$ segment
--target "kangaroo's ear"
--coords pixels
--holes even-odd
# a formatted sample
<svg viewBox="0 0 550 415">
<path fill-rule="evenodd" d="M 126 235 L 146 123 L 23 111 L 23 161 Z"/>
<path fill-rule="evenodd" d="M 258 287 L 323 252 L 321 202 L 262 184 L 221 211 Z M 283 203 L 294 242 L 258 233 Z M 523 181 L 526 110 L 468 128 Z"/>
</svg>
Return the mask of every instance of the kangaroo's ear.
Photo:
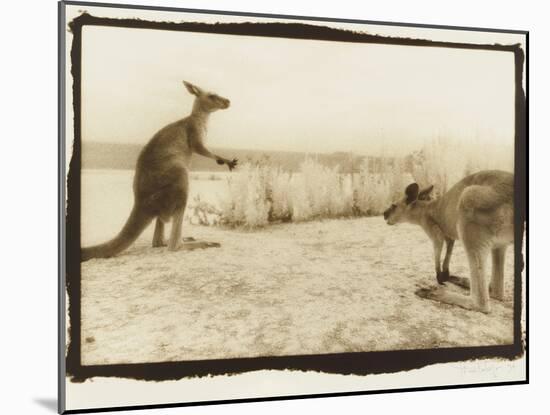
<svg viewBox="0 0 550 415">
<path fill-rule="evenodd" d="M 198 87 L 186 81 L 183 81 L 183 83 L 188 91 L 192 94 L 196 96 L 199 96 L 201 93 L 201 89 Z"/>
<path fill-rule="evenodd" d="M 417 183 L 413 183 L 406 187 L 405 193 L 407 197 L 406 202 L 406 204 L 410 204 L 418 199 L 419 190 L 419 186 Z"/>
<path fill-rule="evenodd" d="M 418 199 L 421 200 L 430 200 L 430 195 L 433 190 L 434 186 L 435 185 L 431 185 L 421 190 L 418 194 Z"/>
</svg>

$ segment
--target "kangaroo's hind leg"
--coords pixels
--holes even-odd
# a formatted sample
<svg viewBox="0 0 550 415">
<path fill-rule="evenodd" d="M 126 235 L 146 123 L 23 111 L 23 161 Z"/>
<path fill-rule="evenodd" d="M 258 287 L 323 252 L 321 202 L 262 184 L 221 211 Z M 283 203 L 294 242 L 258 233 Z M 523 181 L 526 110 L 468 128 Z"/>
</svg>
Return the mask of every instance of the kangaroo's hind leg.
<svg viewBox="0 0 550 415">
<path fill-rule="evenodd" d="M 458 226 L 458 230 L 466 252 L 468 260 L 470 272 L 470 292 L 469 297 L 461 296 L 468 299 L 468 305 L 464 308 L 468 308 L 486 313 L 490 312 L 489 283 L 487 269 L 487 262 L 490 251 L 492 247 L 492 237 L 484 226 L 476 222 L 474 215 L 470 212 L 461 211 Z M 464 306 L 462 298 L 459 305 Z"/>
<path fill-rule="evenodd" d="M 421 289 L 416 292 L 421 297 L 461 307 L 486 313 L 490 312 L 489 291 L 489 287 L 486 269 L 486 266 L 491 244 L 491 239 L 483 227 L 471 221 L 466 218 L 462 218 L 459 222 L 459 230 L 468 258 L 470 273 L 470 292 L 469 296 L 459 293 L 454 293 L 443 287 L 436 290 L 431 290 Z"/>
<path fill-rule="evenodd" d="M 183 220 L 185 209 L 185 207 L 179 207 L 174 214 L 173 219 L 170 240 L 169 239 L 168 248 L 169 250 L 174 251 L 178 250 L 182 245 L 182 240 L 181 240 Z"/>
<path fill-rule="evenodd" d="M 492 251 L 492 277 L 491 282 L 490 293 L 491 297 L 501 301 L 504 299 L 504 271 L 505 255 L 507 246 L 497 246 Z"/>
<path fill-rule="evenodd" d="M 154 248 L 159 247 L 163 247 L 167 245 L 165 240 L 164 239 L 164 224 L 163 220 L 159 217 L 157 217 L 155 227 L 152 245 Z"/>
<path fill-rule="evenodd" d="M 470 299 L 472 303 L 472 308 L 486 313 L 490 312 L 489 284 L 487 272 L 487 261 L 489 253 L 489 248 L 483 247 L 477 247 L 474 249 L 470 249 L 466 248 L 470 270 Z"/>
<path fill-rule="evenodd" d="M 183 220 L 188 198 L 189 184 L 187 169 L 182 169 L 181 179 L 178 184 L 174 188 L 173 193 L 174 207 L 172 219 L 172 226 L 170 238 L 168 245 L 168 249 L 172 251 L 178 250 L 182 245 L 182 237 L 181 239 L 182 232 Z"/>
</svg>

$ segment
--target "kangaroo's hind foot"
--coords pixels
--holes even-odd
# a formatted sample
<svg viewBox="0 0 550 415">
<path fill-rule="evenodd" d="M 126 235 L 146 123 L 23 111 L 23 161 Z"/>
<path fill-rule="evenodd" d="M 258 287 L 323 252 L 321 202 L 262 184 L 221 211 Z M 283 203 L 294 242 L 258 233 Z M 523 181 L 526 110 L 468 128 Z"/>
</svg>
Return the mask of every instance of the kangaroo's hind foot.
<svg viewBox="0 0 550 415">
<path fill-rule="evenodd" d="M 197 241 L 192 238 L 190 238 L 194 240 L 190 241 L 184 242 L 180 248 L 180 249 L 187 250 L 203 249 L 216 247 L 217 248 L 221 247 L 221 244 L 216 242 L 198 241 Z"/>
<path fill-rule="evenodd" d="M 435 287 L 431 288 L 420 288 L 414 293 L 421 298 L 439 302 L 442 303 L 457 306 L 467 310 L 478 311 L 486 314 L 490 312 L 490 306 L 488 302 L 477 303 L 473 301 L 472 297 L 462 294 L 450 292 L 449 290 L 444 287 Z"/>
</svg>

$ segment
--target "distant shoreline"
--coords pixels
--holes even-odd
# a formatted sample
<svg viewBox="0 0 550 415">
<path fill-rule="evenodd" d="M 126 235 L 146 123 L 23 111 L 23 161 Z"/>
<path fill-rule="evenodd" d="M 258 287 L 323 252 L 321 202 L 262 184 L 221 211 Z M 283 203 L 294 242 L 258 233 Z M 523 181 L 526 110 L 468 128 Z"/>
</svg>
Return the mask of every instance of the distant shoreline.
<svg viewBox="0 0 550 415">
<path fill-rule="evenodd" d="M 344 173 L 359 172 L 360 165 L 367 157 L 349 152 L 339 152 L 312 154 L 295 152 L 250 150 L 219 148 L 211 148 L 213 152 L 227 158 L 237 158 L 241 164 L 246 162 L 263 164 L 268 163 L 279 166 L 286 171 L 294 172 L 299 171 L 302 163 L 308 158 L 312 158 L 321 164 L 330 167 L 340 166 L 340 172 Z M 104 143 L 85 140 L 82 144 L 82 169 L 134 170 L 140 152 L 143 146 L 138 144 Z M 190 168 L 194 172 L 224 172 L 228 170 L 225 166 L 219 166 L 211 160 L 197 155 L 193 155 Z M 397 158 L 369 157 L 369 165 L 372 161 L 374 165 L 382 161 L 390 159 L 394 160 Z"/>
</svg>

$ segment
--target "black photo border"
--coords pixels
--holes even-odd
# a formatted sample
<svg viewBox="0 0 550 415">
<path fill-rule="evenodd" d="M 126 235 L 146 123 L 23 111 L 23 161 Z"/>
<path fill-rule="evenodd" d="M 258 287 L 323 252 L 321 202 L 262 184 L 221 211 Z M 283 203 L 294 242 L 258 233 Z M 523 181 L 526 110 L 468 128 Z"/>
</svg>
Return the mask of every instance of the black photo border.
<svg viewBox="0 0 550 415">
<path fill-rule="evenodd" d="M 59 411 L 63 413 L 80 413 L 137 409 L 164 408 L 185 406 L 338 396 L 518 384 L 529 383 L 528 360 L 528 244 L 523 238 L 528 232 L 528 53 L 529 31 L 368 21 L 359 20 L 252 13 L 70 1 L 62 1 L 58 3 L 59 77 L 58 113 L 59 143 L 58 211 L 59 269 L 58 313 L 59 333 L 58 366 Z M 88 25 L 209 33 L 333 41 L 498 51 L 513 52 L 515 67 L 515 157 L 514 332 L 514 343 L 510 345 L 328 354 L 316 355 L 281 356 L 193 361 L 85 366 L 81 364 L 81 299 L 80 258 L 81 112 L 81 68 L 82 28 Z M 267 397 L 180 403 L 64 410 L 66 376 L 70 377 L 72 382 L 83 382 L 95 376 L 128 378 L 157 381 L 216 375 L 235 374 L 264 369 L 310 371 L 329 373 L 362 375 L 395 372 L 419 368 L 432 364 L 492 358 L 511 360 L 526 357 L 525 380 L 493 383 L 440 385 L 436 386 L 354 392 Z M 507 33 L 525 35 L 525 51 L 517 44 L 473 44 L 382 36 L 297 22 L 302 21 L 385 25 L 435 29 Z M 161 22 L 127 18 L 107 18 L 93 16 L 85 12 L 70 22 L 66 22 L 65 5 L 88 7 L 100 7 L 280 19 L 289 20 L 283 23 L 233 23 Z M 74 139 L 68 173 L 65 168 L 65 77 L 65 39 L 67 23 L 73 36 L 70 55 L 66 57 L 71 62 Z M 526 295 L 524 330 L 522 335 L 523 287 Z M 70 343 L 66 347 L 66 330 L 67 324 Z M 522 271 L 525 271 L 525 288 L 522 282 Z M 65 321 L 67 300 L 69 321 Z M 525 259 L 521 253 L 525 242 Z M 522 84 L 525 76 L 525 91 Z"/>
</svg>

